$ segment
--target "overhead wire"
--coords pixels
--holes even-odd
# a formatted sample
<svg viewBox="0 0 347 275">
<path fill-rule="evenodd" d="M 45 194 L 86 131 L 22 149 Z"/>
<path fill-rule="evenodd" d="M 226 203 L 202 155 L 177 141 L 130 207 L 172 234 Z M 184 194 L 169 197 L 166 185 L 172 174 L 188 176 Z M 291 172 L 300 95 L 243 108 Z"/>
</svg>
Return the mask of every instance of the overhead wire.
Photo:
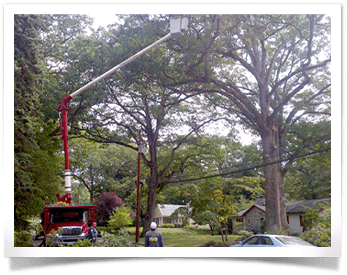
<svg viewBox="0 0 347 275">
<path fill-rule="evenodd" d="M 318 153 L 326 152 L 327 151 L 331 150 L 330 146 L 329 148 L 327 148 L 311 152 L 298 155 L 288 158 L 276 161 L 258 165 L 238 170 L 227 172 L 215 174 L 201 177 L 195 178 L 184 179 L 175 181 L 170 181 L 170 183 L 178 183 L 195 181 L 200 180 L 213 178 L 218 177 L 222 177 L 237 173 L 243 172 L 245 171 L 252 170 L 279 163 L 287 161 L 290 161 L 299 158 L 304 157 Z"/>
</svg>

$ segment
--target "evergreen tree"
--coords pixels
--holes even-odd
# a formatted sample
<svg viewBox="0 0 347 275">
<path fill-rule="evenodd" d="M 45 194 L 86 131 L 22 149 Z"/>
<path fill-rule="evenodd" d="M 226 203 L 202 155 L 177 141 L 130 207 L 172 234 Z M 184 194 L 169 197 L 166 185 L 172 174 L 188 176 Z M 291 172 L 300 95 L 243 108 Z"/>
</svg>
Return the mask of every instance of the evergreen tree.
<svg viewBox="0 0 347 275">
<path fill-rule="evenodd" d="M 15 15 L 14 22 L 14 46 L 15 50 L 14 59 L 14 157 L 14 215 L 15 229 L 18 230 L 24 229 L 28 226 L 26 221 L 29 216 L 38 214 L 43 208 L 46 198 L 51 201 L 57 192 L 59 179 L 58 174 L 56 147 L 54 147 L 54 141 L 47 136 L 45 125 L 42 124 L 43 114 L 40 110 L 41 106 L 41 97 L 43 90 L 43 86 L 45 75 L 45 69 L 43 61 L 40 32 L 45 29 L 45 25 L 39 16 L 33 15 Z"/>
</svg>

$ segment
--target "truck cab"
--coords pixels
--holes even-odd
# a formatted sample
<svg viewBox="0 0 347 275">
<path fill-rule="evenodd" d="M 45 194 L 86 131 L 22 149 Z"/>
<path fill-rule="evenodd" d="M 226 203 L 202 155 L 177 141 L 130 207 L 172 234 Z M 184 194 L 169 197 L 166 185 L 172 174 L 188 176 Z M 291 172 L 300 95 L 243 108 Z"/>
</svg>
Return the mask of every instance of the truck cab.
<svg viewBox="0 0 347 275">
<path fill-rule="evenodd" d="M 69 205 L 46 205 L 44 209 L 43 220 L 43 228 L 45 240 L 49 238 L 57 245 L 64 245 L 75 244 L 79 240 L 83 240 L 87 238 L 89 230 L 89 226 L 95 221 L 95 214 L 96 206 L 91 204 L 71 204 Z"/>
</svg>

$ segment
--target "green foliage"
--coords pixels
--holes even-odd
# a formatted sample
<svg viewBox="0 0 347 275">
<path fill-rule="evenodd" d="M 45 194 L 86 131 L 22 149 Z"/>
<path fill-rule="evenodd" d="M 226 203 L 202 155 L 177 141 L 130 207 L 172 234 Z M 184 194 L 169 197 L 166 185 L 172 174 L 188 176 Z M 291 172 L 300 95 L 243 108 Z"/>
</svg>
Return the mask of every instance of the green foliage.
<svg viewBox="0 0 347 275">
<path fill-rule="evenodd" d="M 108 222 L 108 227 L 115 230 L 118 230 L 124 227 L 132 224 L 132 219 L 130 213 L 131 210 L 129 206 L 123 205 L 119 207 L 113 212 L 113 214 Z"/>
<path fill-rule="evenodd" d="M 285 191 L 289 199 L 294 200 L 303 200 L 318 199 L 330 197 L 331 189 L 331 151 L 311 155 L 304 158 L 297 159 L 288 172 L 285 181 L 286 190 Z M 313 151 L 313 150 L 318 151 L 330 147 L 331 129 L 330 121 L 323 120 L 316 123 L 308 122 L 302 122 L 297 125 L 292 127 L 292 131 L 288 136 L 288 151 L 292 151 L 296 152 L 300 150 L 300 154 Z"/>
<path fill-rule="evenodd" d="M 31 237 L 29 231 L 15 231 L 14 234 L 14 247 L 30 247 L 33 245 Z"/>
<path fill-rule="evenodd" d="M 166 223 L 166 224 L 161 225 L 161 228 L 175 228 L 176 227 L 175 224 L 170 223 Z"/>
<path fill-rule="evenodd" d="M 327 226 L 330 226 L 331 205 L 328 203 L 325 204 L 323 203 L 316 204 L 316 203 L 311 207 L 305 207 L 305 213 L 303 219 L 303 224 L 304 230 L 312 229 L 316 223 L 324 221 Z"/>
<path fill-rule="evenodd" d="M 87 140 L 82 138 L 77 138 L 72 140 L 70 144 L 71 152 L 70 157 L 74 172 L 74 179 L 84 186 L 90 194 L 90 200 L 92 200 L 102 192 L 116 192 L 118 196 L 124 199 L 131 195 L 133 189 L 136 176 L 137 154 L 135 151 L 128 148 L 122 148 L 121 146 L 113 144 L 105 145 Z"/>
<path fill-rule="evenodd" d="M 85 239 L 83 240 L 79 240 L 72 246 L 75 247 L 93 247 L 96 245 L 94 244 L 89 240 L 91 239 Z"/>
<path fill-rule="evenodd" d="M 241 230 L 238 232 L 238 235 L 240 235 L 240 241 L 242 241 L 254 235 L 255 234 L 251 231 Z"/>
<path fill-rule="evenodd" d="M 42 233 L 43 228 L 42 227 L 41 220 L 37 217 L 33 218 L 30 222 L 30 224 L 29 229 L 35 233 L 35 235 L 38 235 L 41 231 Z"/>
<path fill-rule="evenodd" d="M 191 229 L 195 229 L 197 227 L 193 225 L 186 225 L 185 224 L 184 229 L 189 229 L 187 230 Z"/>
<path fill-rule="evenodd" d="M 15 15 L 14 26 L 15 69 L 14 74 L 15 87 L 14 94 L 15 99 L 14 109 L 14 208 L 15 230 L 27 229 L 29 224 L 27 220 L 31 216 L 38 214 L 43 208 L 45 201 L 49 202 L 55 199 L 55 195 L 59 190 L 61 172 L 57 165 L 60 159 L 56 145 L 56 138 L 49 136 L 51 123 L 43 124 L 44 114 L 42 111 L 42 99 L 46 77 L 46 69 L 43 63 L 43 53 L 42 42 L 40 34 L 47 27 L 42 16 L 32 15 Z"/>
<path fill-rule="evenodd" d="M 304 221 L 304 226 L 305 230 L 301 237 L 305 240 L 317 246 L 322 247 L 331 247 L 331 210 L 330 206 L 322 205 L 320 209 L 314 208 L 309 209 L 305 212 Z"/>
<path fill-rule="evenodd" d="M 264 234 L 266 231 L 266 220 L 264 220 L 266 219 L 262 220 L 259 228 L 259 234 Z"/>
<path fill-rule="evenodd" d="M 301 236 L 303 239 L 319 247 L 330 247 L 331 245 L 331 227 L 327 227 L 324 223 L 319 223 L 313 228 L 303 233 Z"/>
<path fill-rule="evenodd" d="M 60 244 L 59 243 L 57 240 L 56 235 L 59 234 L 59 230 L 52 230 L 46 237 L 46 246 L 49 247 L 60 247 L 64 246 Z"/>
<path fill-rule="evenodd" d="M 102 232 L 103 240 L 101 247 L 131 247 L 135 246 L 130 240 L 129 235 L 126 230 L 120 229 L 116 234 L 112 234 L 107 232 Z"/>
<path fill-rule="evenodd" d="M 113 213 L 116 209 L 124 204 L 123 200 L 119 198 L 115 192 L 102 192 L 97 198 L 94 202 L 95 205 L 97 205 L 96 214 L 96 218 L 97 224 L 102 225 L 106 225 L 108 221 L 110 218 L 114 213 Z"/>
</svg>

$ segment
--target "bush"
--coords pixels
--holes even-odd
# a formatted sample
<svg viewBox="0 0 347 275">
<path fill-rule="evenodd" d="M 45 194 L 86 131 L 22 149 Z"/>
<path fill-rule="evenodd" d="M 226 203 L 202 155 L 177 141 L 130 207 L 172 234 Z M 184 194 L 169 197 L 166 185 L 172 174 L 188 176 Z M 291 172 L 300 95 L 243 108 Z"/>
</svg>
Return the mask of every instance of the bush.
<svg viewBox="0 0 347 275">
<path fill-rule="evenodd" d="M 188 225 L 184 226 L 184 229 L 193 230 L 191 229 L 196 229 L 197 227 L 193 225 Z"/>
<path fill-rule="evenodd" d="M 254 235 L 255 234 L 251 231 L 241 230 L 238 232 L 238 235 L 240 235 L 240 241 L 242 241 Z"/>
<path fill-rule="evenodd" d="M 237 233 L 238 232 L 244 230 L 243 227 L 244 229 L 244 223 L 238 222 L 236 222 L 233 226 L 233 232 Z"/>
<path fill-rule="evenodd" d="M 266 231 L 266 223 L 265 219 L 261 221 L 261 224 L 259 230 L 259 234 L 264 234 Z"/>
<path fill-rule="evenodd" d="M 116 209 L 124 204 L 123 200 L 117 196 L 115 192 L 102 192 L 96 200 L 95 198 L 94 204 L 97 205 L 96 214 L 96 221 L 98 225 L 103 225 L 103 226 L 107 225 L 107 222 L 113 214 L 113 213 Z"/>
<path fill-rule="evenodd" d="M 317 246 L 322 247 L 330 247 L 331 245 L 331 209 L 329 208 L 324 210 L 316 215 L 314 215 L 316 219 L 312 219 L 311 223 L 311 227 L 305 231 L 304 232 L 301 236 L 303 239 Z"/>
<path fill-rule="evenodd" d="M 132 224 L 132 219 L 130 215 L 130 207 L 123 205 L 122 206 L 116 209 L 108 222 L 108 227 L 111 229 L 119 230 L 121 228 Z"/>
<path fill-rule="evenodd" d="M 32 240 L 29 231 L 15 231 L 14 234 L 14 246 L 17 247 L 31 247 L 32 245 Z"/>
<path fill-rule="evenodd" d="M 135 245 L 130 241 L 128 233 L 122 229 L 116 234 L 113 234 L 105 232 L 102 232 L 103 240 L 103 241 L 101 244 L 102 247 L 134 247 Z"/>
<path fill-rule="evenodd" d="M 164 224 L 159 227 L 163 228 L 175 228 L 175 224 L 169 223 L 165 224 Z"/>
<path fill-rule="evenodd" d="M 72 246 L 75 247 L 93 247 L 96 245 L 94 244 L 89 240 L 91 239 L 86 239 L 84 240 L 79 240 Z"/>
<path fill-rule="evenodd" d="M 315 227 L 314 228 L 304 232 L 301 236 L 304 240 L 309 242 L 319 247 L 330 247 L 331 245 L 331 228 L 326 228 L 320 224 Z"/>
</svg>

